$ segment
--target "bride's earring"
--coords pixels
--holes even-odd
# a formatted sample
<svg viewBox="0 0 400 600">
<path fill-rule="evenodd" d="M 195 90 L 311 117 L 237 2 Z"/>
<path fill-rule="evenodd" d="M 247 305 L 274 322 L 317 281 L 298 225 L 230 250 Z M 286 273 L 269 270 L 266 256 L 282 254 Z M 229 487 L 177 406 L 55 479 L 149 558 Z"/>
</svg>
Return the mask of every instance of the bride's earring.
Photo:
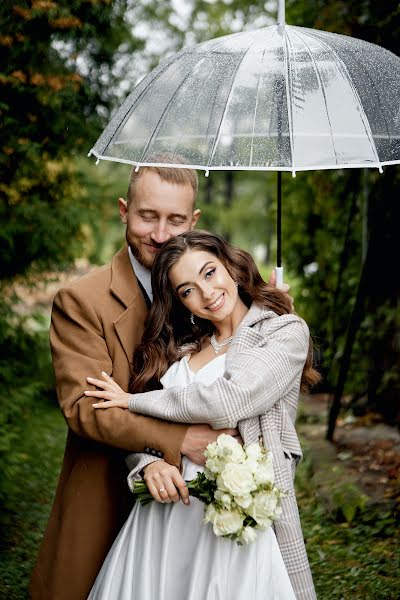
<svg viewBox="0 0 400 600">
<path fill-rule="evenodd" d="M 234 282 L 236 287 L 238 288 L 239 285 L 237 281 Z"/>
<path fill-rule="evenodd" d="M 194 316 L 192 312 L 190 316 L 190 321 L 192 325 L 195 325 Z"/>
</svg>

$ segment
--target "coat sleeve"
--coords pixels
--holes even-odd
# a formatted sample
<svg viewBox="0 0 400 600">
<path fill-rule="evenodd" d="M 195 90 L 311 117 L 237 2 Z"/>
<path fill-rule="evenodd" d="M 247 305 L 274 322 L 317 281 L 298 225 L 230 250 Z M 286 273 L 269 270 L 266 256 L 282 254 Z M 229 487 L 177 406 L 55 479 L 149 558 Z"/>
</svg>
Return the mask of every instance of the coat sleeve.
<svg viewBox="0 0 400 600">
<path fill-rule="evenodd" d="M 113 364 L 107 347 L 101 320 L 90 302 L 74 289 L 68 288 L 59 291 L 53 304 L 50 339 L 57 392 L 60 406 L 68 425 L 75 434 L 99 442 L 128 451 L 141 452 L 148 448 L 158 450 L 170 463 L 180 467 L 180 449 L 187 426 L 164 421 L 131 413 L 126 410 L 115 408 L 105 411 L 95 410 L 92 406 L 93 399 L 85 396 L 84 391 L 91 388 L 85 379 L 88 375 L 100 377 L 101 370 L 113 375 Z"/>
<path fill-rule="evenodd" d="M 148 415 L 159 416 L 177 422 L 208 423 L 215 429 L 230 427 L 236 427 L 239 421 L 264 414 L 280 399 L 284 397 L 293 386 L 298 384 L 307 356 L 309 337 L 308 327 L 301 319 L 292 315 L 286 315 L 275 319 L 267 334 L 261 335 L 251 331 L 241 332 L 242 344 L 240 337 L 238 343 L 230 351 L 235 350 L 235 357 L 227 367 L 224 376 L 217 379 L 209 385 L 194 383 L 185 388 L 172 388 L 139 394 L 130 395 L 129 410 Z"/>
</svg>

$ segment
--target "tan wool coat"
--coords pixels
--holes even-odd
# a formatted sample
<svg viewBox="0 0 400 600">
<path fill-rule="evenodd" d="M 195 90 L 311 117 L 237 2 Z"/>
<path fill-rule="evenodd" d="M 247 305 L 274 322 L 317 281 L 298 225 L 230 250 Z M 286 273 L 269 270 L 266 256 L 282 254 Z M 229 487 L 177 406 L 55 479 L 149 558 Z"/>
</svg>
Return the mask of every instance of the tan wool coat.
<svg viewBox="0 0 400 600">
<path fill-rule="evenodd" d="M 132 355 L 142 336 L 147 309 L 130 262 L 127 246 L 113 257 L 111 264 L 100 268 L 60 290 L 54 299 L 50 337 L 58 399 L 68 426 L 67 443 L 60 477 L 49 521 L 32 576 L 29 590 L 32 600 L 86 600 L 98 572 L 117 534 L 132 506 L 126 479 L 127 473 L 124 461 L 125 452 L 141 452 L 151 449 L 161 453 L 169 463 L 181 466 L 180 448 L 188 426 L 131 413 L 118 408 L 97 412 L 92 406 L 93 399 L 83 395 L 84 390 L 90 388 L 86 381 L 87 375 L 100 378 L 101 370 L 111 374 L 123 389 L 128 388 Z"/>
</svg>

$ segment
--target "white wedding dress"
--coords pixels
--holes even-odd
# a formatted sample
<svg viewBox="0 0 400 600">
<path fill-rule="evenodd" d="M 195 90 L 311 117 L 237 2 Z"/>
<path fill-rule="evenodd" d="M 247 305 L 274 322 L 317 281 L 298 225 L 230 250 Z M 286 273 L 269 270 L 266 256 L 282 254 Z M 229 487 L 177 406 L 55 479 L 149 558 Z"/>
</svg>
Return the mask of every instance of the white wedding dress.
<svg viewBox="0 0 400 600">
<path fill-rule="evenodd" d="M 154 502 L 146 506 L 136 503 L 109 552 L 87 600 L 295 600 L 295 596 L 272 528 L 259 534 L 255 543 L 240 547 L 236 542 L 215 536 L 211 525 L 203 523 L 205 505 L 196 499 L 190 498 L 190 506 L 186 506 L 181 502 L 174 504 L 162 504 Z M 209 383 L 224 373 L 225 358 L 225 353 L 215 358 L 196 373 L 190 369 L 187 357 L 173 364 L 161 380 L 164 387 L 185 386 L 194 381 Z M 184 479 L 193 479 L 202 468 L 184 457 Z"/>
</svg>

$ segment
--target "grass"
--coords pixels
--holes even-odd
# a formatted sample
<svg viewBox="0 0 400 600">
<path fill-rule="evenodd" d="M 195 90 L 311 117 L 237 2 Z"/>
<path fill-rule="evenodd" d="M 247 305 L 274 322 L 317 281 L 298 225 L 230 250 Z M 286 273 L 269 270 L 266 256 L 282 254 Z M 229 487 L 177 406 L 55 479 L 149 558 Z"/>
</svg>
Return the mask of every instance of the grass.
<svg viewBox="0 0 400 600">
<path fill-rule="evenodd" d="M 310 484 L 309 466 L 305 460 L 298 471 L 298 496 L 305 538 L 319 600 L 397 600 L 400 596 L 400 568 L 398 536 L 393 518 L 390 514 L 368 514 L 356 520 L 351 524 L 336 522 L 327 514 L 323 505 L 316 499 Z M 18 474 L 10 490 L 6 509 L 1 516 L 2 534 L 1 538 L 0 597 L 9 600 L 24 600 L 28 597 L 26 592 L 29 578 L 49 513 L 63 453 L 66 427 L 57 407 L 43 406 L 39 404 L 21 427 L 18 449 Z"/>
<path fill-rule="evenodd" d="M 24 600 L 28 598 L 27 586 L 50 510 L 61 464 L 65 442 L 66 426 L 58 407 L 38 403 L 32 411 L 27 419 L 22 422 L 18 438 L 18 448 L 15 452 L 17 466 L 12 484 L 8 488 L 8 497 L 0 518 L 1 533 L 0 552 L 0 597 L 9 600 Z"/>
<path fill-rule="evenodd" d="M 357 516 L 352 523 L 336 521 L 323 504 L 317 500 L 311 488 L 309 466 L 306 459 L 299 467 L 297 475 L 297 494 L 304 536 L 306 540 L 309 559 L 319 600 L 398 600 L 400 596 L 400 560 L 399 531 L 394 514 L 379 507 L 372 508 Z"/>
</svg>

